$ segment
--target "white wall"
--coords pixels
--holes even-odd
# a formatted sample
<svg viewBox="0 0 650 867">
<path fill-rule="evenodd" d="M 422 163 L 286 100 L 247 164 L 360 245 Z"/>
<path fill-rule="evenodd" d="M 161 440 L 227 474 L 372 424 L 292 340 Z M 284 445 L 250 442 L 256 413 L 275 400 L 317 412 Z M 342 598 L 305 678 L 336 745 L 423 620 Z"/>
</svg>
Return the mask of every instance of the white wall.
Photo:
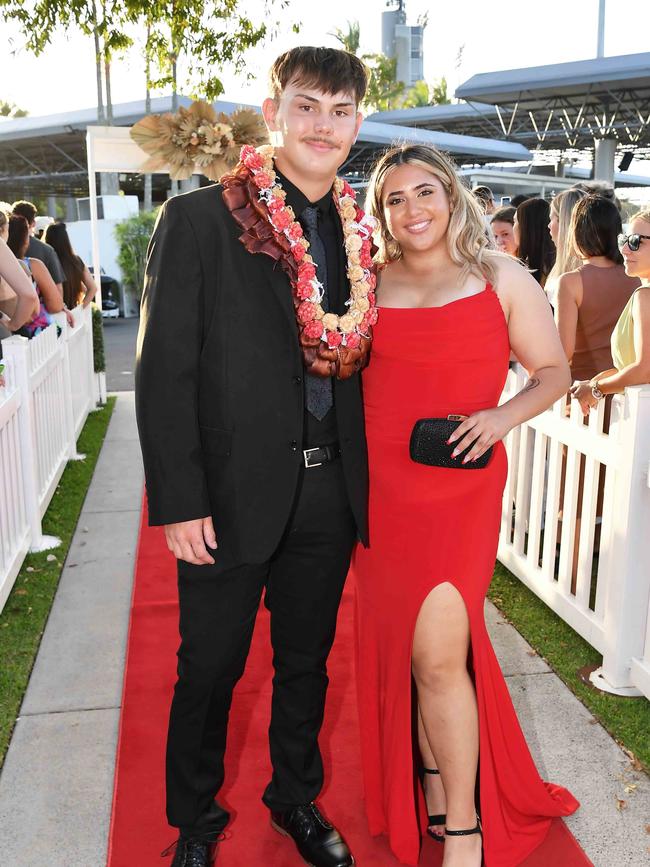
<svg viewBox="0 0 650 867">
<path fill-rule="evenodd" d="M 138 301 L 130 294 L 124 292 L 122 272 L 117 262 L 119 246 L 114 234 L 115 226 L 126 218 L 126 216 L 119 219 L 100 219 L 97 224 L 98 230 L 101 266 L 103 273 L 120 281 L 121 290 L 120 305 L 126 317 L 138 315 Z M 74 250 L 82 259 L 86 265 L 92 266 L 92 254 L 91 223 L 90 219 L 66 223 L 67 229 Z M 137 197 L 125 197 L 135 199 L 135 209 L 133 213 L 137 213 Z"/>
</svg>

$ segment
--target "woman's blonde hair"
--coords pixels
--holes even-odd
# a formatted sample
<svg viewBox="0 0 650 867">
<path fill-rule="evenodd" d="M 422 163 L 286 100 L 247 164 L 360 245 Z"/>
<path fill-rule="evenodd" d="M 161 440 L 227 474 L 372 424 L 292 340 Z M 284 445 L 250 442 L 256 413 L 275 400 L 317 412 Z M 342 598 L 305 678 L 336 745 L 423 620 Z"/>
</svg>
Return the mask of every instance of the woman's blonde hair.
<svg viewBox="0 0 650 867">
<path fill-rule="evenodd" d="M 556 246 L 556 259 L 552 269 L 547 278 L 547 286 L 552 281 L 557 280 L 565 273 L 575 270 L 582 264 L 573 242 L 573 238 L 570 229 L 572 214 L 577 203 L 587 195 L 586 191 L 582 189 L 571 188 L 561 192 L 554 197 L 551 204 L 551 210 L 557 214 L 558 220 L 558 230 Z"/>
<path fill-rule="evenodd" d="M 630 224 L 633 220 L 638 219 L 644 220 L 646 222 L 650 223 L 650 207 L 643 207 L 642 209 L 631 215 L 627 222 Z"/>
<path fill-rule="evenodd" d="M 471 272 L 495 285 L 497 272 L 495 260 L 508 256 L 492 249 L 487 235 L 483 212 L 474 195 L 460 181 L 452 161 L 444 154 L 432 146 L 420 145 L 402 145 L 391 148 L 379 160 L 373 170 L 369 184 L 366 201 L 366 210 L 378 220 L 378 227 L 376 239 L 378 246 L 377 262 L 384 264 L 400 259 L 402 255 L 400 245 L 391 235 L 388 229 L 382 200 L 385 181 L 390 171 L 395 167 L 406 164 L 419 166 L 434 175 L 441 183 L 449 199 L 451 213 L 446 235 L 448 252 L 453 262 L 462 268 L 460 278 L 461 283 Z"/>
</svg>

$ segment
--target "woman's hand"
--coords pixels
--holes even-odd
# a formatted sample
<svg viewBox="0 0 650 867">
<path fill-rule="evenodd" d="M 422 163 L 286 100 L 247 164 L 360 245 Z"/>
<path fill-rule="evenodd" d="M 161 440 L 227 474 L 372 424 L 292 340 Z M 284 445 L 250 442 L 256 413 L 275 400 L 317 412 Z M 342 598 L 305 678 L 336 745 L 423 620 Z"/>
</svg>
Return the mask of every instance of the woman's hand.
<svg viewBox="0 0 650 867">
<path fill-rule="evenodd" d="M 580 381 L 574 383 L 570 389 L 570 393 L 574 399 L 579 401 L 584 416 L 589 415 L 591 408 L 595 408 L 599 401 L 592 395 L 592 387 L 590 381 Z"/>
<path fill-rule="evenodd" d="M 74 317 L 72 313 L 69 309 L 66 308 L 64 312 L 65 312 L 66 319 L 69 327 L 74 328 L 75 326 L 75 322 Z"/>
<path fill-rule="evenodd" d="M 463 464 L 477 459 L 496 443 L 504 438 L 513 426 L 509 419 L 509 414 L 501 407 L 480 411 L 470 416 L 460 424 L 448 441 L 449 444 L 457 443 L 451 457 L 455 458 L 473 444 L 472 448 L 463 459 Z"/>
</svg>

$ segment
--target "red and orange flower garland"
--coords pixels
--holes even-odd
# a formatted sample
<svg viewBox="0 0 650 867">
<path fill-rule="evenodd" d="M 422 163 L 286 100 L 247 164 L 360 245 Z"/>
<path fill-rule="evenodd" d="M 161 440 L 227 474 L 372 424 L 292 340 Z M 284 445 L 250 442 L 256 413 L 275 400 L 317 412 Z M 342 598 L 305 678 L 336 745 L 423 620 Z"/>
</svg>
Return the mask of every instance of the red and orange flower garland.
<svg viewBox="0 0 650 867">
<path fill-rule="evenodd" d="M 288 253 L 293 261 L 293 267 L 288 269 L 293 289 L 297 320 L 303 344 L 324 343 L 322 355 L 328 358 L 335 352 L 347 350 L 346 356 L 359 356 L 359 362 L 354 365 L 357 370 L 366 363 L 372 327 L 378 319 L 375 295 L 376 279 L 372 262 L 372 232 L 376 221 L 355 204 L 355 191 L 346 182 L 336 177 L 333 189 L 333 199 L 341 217 L 347 260 L 347 272 L 351 289 L 346 305 L 348 309 L 344 315 L 327 312 L 322 308 L 323 287 L 317 276 L 317 266 L 309 252 L 309 244 L 291 207 L 286 204 L 286 194 L 279 183 L 274 167 L 272 146 L 266 145 L 260 147 L 244 146 L 241 151 L 241 167 L 247 169 L 258 192 L 259 203 L 264 205 L 268 221 L 274 233 L 285 249 L 288 241 Z M 319 375 L 341 374 L 338 364 L 333 366 L 337 369 L 314 369 Z M 223 179 L 224 186 L 228 187 L 227 179 Z"/>
</svg>

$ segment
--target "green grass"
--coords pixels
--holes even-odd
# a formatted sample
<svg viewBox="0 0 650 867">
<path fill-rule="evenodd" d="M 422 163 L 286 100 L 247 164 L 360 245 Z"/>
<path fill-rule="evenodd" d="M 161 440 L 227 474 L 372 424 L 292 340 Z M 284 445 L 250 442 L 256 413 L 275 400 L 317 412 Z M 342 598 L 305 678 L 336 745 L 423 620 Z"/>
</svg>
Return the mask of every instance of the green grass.
<svg viewBox="0 0 650 867">
<path fill-rule="evenodd" d="M 577 672 L 582 667 L 601 664 L 602 657 L 544 603 L 501 564 L 497 563 L 489 594 L 491 600 L 529 643 L 618 742 L 637 759 L 646 771 L 650 771 L 650 703 L 644 698 L 625 698 L 603 693 L 583 683 Z"/>
<path fill-rule="evenodd" d="M 43 533 L 60 537 L 62 545 L 54 550 L 36 554 L 27 555 L 0 618 L 0 755 L 0 768 L 3 762 L 56 591 L 63 566 L 115 404 L 115 397 L 111 397 L 105 407 L 90 414 L 78 440 L 77 450 L 87 456 L 85 460 L 68 463 L 43 520 Z M 56 558 L 48 561 L 48 555 Z"/>
</svg>

